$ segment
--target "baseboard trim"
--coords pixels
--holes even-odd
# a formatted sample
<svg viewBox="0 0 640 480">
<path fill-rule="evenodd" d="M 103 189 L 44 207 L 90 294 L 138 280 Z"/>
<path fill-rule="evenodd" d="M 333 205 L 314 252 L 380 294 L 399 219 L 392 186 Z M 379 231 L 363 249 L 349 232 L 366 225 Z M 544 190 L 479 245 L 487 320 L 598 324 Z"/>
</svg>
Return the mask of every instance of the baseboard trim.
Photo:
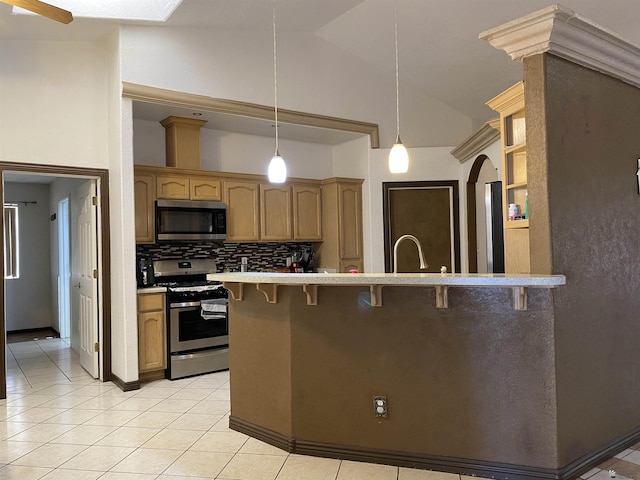
<svg viewBox="0 0 640 480">
<path fill-rule="evenodd" d="M 139 383 L 141 383 L 156 380 L 160 380 L 165 378 L 165 370 L 158 370 L 156 371 L 140 373 L 139 376 Z"/>
<path fill-rule="evenodd" d="M 60 335 L 58 331 L 55 328 L 51 327 L 37 327 L 35 328 L 20 329 L 14 330 L 9 330 L 5 333 L 10 334 L 16 334 L 34 332 L 42 331 L 47 330 L 51 330 L 57 334 L 58 336 Z"/>
<path fill-rule="evenodd" d="M 461 458 L 402 452 L 326 444 L 296 440 L 295 444 L 296 448 L 294 453 L 323 457 L 382 464 L 436 471 L 476 477 L 484 477 L 499 480 L 559 480 L 555 470 L 492 462 L 486 462 Z"/>
<path fill-rule="evenodd" d="M 519 465 L 479 461 L 470 459 L 383 450 L 361 447 L 355 447 L 294 439 L 235 417 L 229 416 L 229 428 L 258 439 L 291 453 L 321 457 L 342 459 L 438 471 L 462 475 L 490 478 L 498 480 L 569 480 L 575 478 L 640 440 L 640 427 L 572 462 L 560 469 L 548 469 Z"/>
<path fill-rule="evenodd" d="M 296 441 L 291 438 L 273 431 L 264 428 L 237 418 L 237 417 L 229 416 L 229 428 L 236 431 L 243 433 L 277 447 L 290 453 L 296 453 Z"/>
<path fill-rule="evenodd" d="M 139 380 L 132 382 L 125 382 L 116 375 L 111 372 L 111 381 L 117 386 L 124 392 L 126 392 L 140 389 L 140 384 Z"/>
<path fill-rule="evenodd" d="M 612 457 L 640 441 L 640 427 L 637 427 L 625 435 L 617 438 L 584 456 L 572 462 L 559 471 L 562 473 L 558 480 L 576 478 L 581 474 L 595 467 L 607 459 Z"/>
</svg>

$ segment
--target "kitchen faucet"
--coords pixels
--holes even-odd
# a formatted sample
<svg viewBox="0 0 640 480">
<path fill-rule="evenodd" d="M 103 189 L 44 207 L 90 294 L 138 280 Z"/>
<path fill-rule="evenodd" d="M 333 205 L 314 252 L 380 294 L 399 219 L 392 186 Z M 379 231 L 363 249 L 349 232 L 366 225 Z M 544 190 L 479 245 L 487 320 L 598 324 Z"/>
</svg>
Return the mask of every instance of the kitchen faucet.
<svg viewBox="0 0 640 480">
<path fill-rule="evenodd" d="M 396 241 L 394 245 L 393 252 L 394 259 L 393 268 L 393 273 L 397 273 L 397 250 L 398 246 L 403 240 L 408 239 L 412 240 L 416 245 L 418 250 L 418 254 L 420 263 L 420 269 L 424 269 L 428 268 L 428 264 L 424 260 L 422 249 L 419 241 L 414 235 L 406 234 L 399 237 Z"/>
</svg>

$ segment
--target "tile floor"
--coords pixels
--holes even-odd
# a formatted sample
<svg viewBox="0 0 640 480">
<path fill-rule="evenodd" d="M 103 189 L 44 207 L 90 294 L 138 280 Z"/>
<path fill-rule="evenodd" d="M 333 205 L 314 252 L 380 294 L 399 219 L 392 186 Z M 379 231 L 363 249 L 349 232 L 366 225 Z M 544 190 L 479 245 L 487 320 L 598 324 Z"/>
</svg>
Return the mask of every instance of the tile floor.
<svg viewBox="0 0 640 480">
<path fill-rule="evenodd" d="M 129 480 L 200 480 L 205 479 L 252 480 L 468 480 L 472 477 L 340 460 L 309 457 L 290 454 L 264 443 L 228 429 L 229 397 L 228 371 L 175 381 L 163 380 L 146 384 L 139 390 L 125 393 L 111 383 L 102 383 L 91 379 L 79 365 L 78 357 L 64 340 L 58 338 L 8 344 L 8 399 L 0 401 L 0 479 Z M 580 477 L 591 480 L 609 480 L 609 469 L 617 470 L 617 480 L 640 479 L 640 443 Z"/>
</svg>

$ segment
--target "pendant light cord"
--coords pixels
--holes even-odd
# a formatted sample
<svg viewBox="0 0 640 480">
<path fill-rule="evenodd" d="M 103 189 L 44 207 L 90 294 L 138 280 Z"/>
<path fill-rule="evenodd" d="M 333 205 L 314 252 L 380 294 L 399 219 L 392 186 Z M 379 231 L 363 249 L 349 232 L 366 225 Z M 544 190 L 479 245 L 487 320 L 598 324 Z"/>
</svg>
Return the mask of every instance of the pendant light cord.
<svg viewBox="0 0 640 480">
<path fill-rule="evenodd" d="M 394 7 L 394 12 L 395 40 L 395 65 L 396 87 L 396 102 L 397 136 L 397 142 L 399 142 L 400 122 L 400 118 L 399 114 L 400 110 L 399 103 L 399 77 L 398 54 L 398 0 L 395 0 Z"/>
<path fill-rule="evenodd" d="M 278 115 L 277 92 L 277 54 L 276 31 L 276 0 L 273 0 L 273 46 L 274 74 L 274 101 L 275 123 L 275 155 L 279 157 L 278 146 Z"/>
</svg>

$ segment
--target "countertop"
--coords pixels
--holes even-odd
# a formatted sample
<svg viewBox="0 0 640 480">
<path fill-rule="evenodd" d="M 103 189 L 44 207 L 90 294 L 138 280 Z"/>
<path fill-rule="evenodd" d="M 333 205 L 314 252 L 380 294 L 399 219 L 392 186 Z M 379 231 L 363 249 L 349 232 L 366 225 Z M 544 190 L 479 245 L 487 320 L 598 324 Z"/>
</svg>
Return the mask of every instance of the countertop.
<svg viewBox="0 0 640 480">
<path fill-rule="evenodd" d="M 154 286 L 150 286 L 152 287 L 146 287 L 138 288 L 137 291 L 138 294 L 143 294 L 162 293 L 166 293 L 167 289 L 166 287 Z"/>
<path fill-rule="evenodd" d="M 508 287 L 512 286 L 550 288 L 566 284 L 566 279 L 564 275 L 532 275 L 500 274 L 464 274 L 450 273 L 446 274 L 434 273 L 360 273 L 356 274 L 346 273 L 312 273 L 296 274 L 290 273 L 233 272 L 206 275 L 208 280 L 235 283 L 261 284 L 298 285 L 325 285 L 329 286 L 364 285 L 429 286 L 495 286 Z"/>
</svg>

